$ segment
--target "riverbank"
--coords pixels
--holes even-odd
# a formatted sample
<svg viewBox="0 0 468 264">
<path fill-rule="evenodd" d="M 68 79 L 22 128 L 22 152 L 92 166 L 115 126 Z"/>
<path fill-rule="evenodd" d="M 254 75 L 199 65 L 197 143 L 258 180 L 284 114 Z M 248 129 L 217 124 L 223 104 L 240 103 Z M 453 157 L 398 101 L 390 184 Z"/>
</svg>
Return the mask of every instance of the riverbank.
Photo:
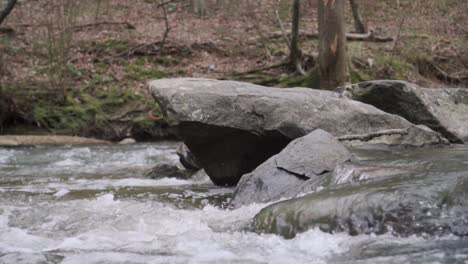
<svg viewBox="0 0 468 264">
<path fill-rule="evenodd" d="M 88 138 L 68 136 L 58 136 L 54 135 L 38 136 L 11 135 L 10 135 L 0 135 L 0 147 L 14 147 L 25 146 L 48 145 L 94 145 L 111 144 L 111 142 L 92 138 Z"/>
<path fill-rule="evenodd" d="M 139 141 L 170 139 L 175 138 L 175 133 L 160 116 L 159 107 L 151 97 L 140 94 L 116 91 L 93 93 L 75 91 L 67 96 L 64 101 L 50 94 L 38 93 L 18 93 L 18 90 L 3 90 L 4 97 L 0 97 L 0 134 L 8 135 L 33 135 L 46 137 L 50 135 L 89 137 L 110 141 L 119 141 L 126 138 L 133 138 Z"/>
<path fill-rule="evenodd" d="M 148 144 L 84 146 L 46 146 L 39 148 L 0 149 L 0 251 L 0 263 L 111 263 L 249 263 L 253 264 L 314 263 L 349 263 L 376 264 L 403 263 L 462 263 L 468 259 L 468 241 L 454 236 L 401 236 L 389 234 L 350 235 L 345 232 L 329 233 L 313 228 L 289 239 L 273 234 L 259 234 L 248 230 L 254 216 L 269 204 L 254 204 L 227 211 L 225 206 L 233 196 L 233 189 L 212 185 L 208 178 L 183 180 L 166 178 L 154 180 L 143 177 L 143 172 L 157 163 L 177 163 L 176 144 L 159 142 Z M 427 149 L 397 149 L 351 150 L 361 163 L 382 168 L 397 166 L 411 170 L 420 168 L 436 182 L 457 175 L 466 181 L 468 173 L 468 149 L 463 145 L 459 148 Z M 358 182 L 346 189 L 336 190 L 333 195 L 345 196 L 338 202 L 329 202 L 319 208 L 341 212 L 346 205 L 354 205 L 356 200 L 354 196 L 345 201 L 349 188 L 357 188 Z M 398 186 L 407 188 L 414 195 L 428 195 L 423 189 L 414 186 L 417 175 L 398 177 L 409 180 L 410 184 L 388 181 L 381 187 L 386 189 Z M 378 204 L 387 200 L 374 195 L 364 196 L 374 190 L 367 186 L 355 192 L 371 204 Z M 435 225 L 446 223 L 447 218 L 435 219 L 434 208 L 425 212 L 423 219 Z M 438 196 L 448 202 L 456 202 L 442 189 Z M 320 196 L 333 196 L 322 189 Z M 359 224 L 354 216 L 349 222 Z M 389 191 L 390 197 L 400 191 Z M 410 222 L 415 225 L 422 222 L 418 220 Z M 378 208 L 377 213 L 388 208 Z"/>
<path fill-rule="evenodd" d="M 318 88 L 317 76 L 306 77 L 299 75 L 281 63 L 288 57 L 287 43 L 277 34 L 280 29 L 275 10 L 287 29 L 290 21 L 289 1 L 260 1 L 256 4 L 244 2 L 234 6 L 226 2 L 226 8 L 214 5 L 205 17 L 196 16 L 182 3 L 175 2 L 167 7 L 167 21 L 161 16 L 163 11 L 150 1 L 126 1 L 105 0 L 101 6 L 94 0 L 70 26 L 73 30 L 48 29 L 43 13 L 50 13 L 50 19 L 57 23 L 61 17 L 48 11 L 49 5 L 35 1 L 20 3 L 2 26 L 11 30 L 0 31 L 0 134 L 54 134 L 93 137 L 108 140 L 118 140 L 128 137 L 144 140 L 153 140 L 175 136 L 162 120 L 155 121 L 146 114 L 152 110 L 152 117 L 160 114 L 145 86 L 148 80 L 173 77 L 201 77 L 238 80 L 270 86 L 287 87 L 300 86 Z M 381 43 L 349 41 L 348 46 L 353 83 L 377 79 L 395 79 L 406 80 L 424 87 L 466 87 L 468 63 L 467 31 L 465 4 L 448 1 L 402 1 L 398 7 L 395 1 L 376 1 L 364 0 L 361 5 L 364 16 L 377 36 L 392 37 L 395 41 Z M 300 45 L 304 53 L 303 67 L 308 70 L 314 66 L 318 41 L 302 35 Z M 316 5 L 304 2 L 300 32 L 316 32 Z M 348 31 L 352 31 L 352 16 L 347 13 Z M 170 30 L 165 41 L 165 22 L 169 23 Z M 259 27 L 252 26 L 250 21 L 258 21 Z M 437 21 L 436 25 L 424 21 Z M 24 17 L 29 17 L 26 25 Z M 413 14 L 410 18 L 405 13 Z"/>
</svg>

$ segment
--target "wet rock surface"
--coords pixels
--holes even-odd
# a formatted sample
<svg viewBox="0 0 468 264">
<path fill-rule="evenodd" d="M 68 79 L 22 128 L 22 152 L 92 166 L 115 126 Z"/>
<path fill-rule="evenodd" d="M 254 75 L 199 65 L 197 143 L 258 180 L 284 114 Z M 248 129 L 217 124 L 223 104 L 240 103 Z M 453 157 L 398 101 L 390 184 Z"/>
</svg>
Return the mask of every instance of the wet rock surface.
<svg viewBox="0 0 468 264">
<path fill-rule="evenodd" d="M 417 85 L 402 81 L 397 81 L 384 80 L 380 81 L 372 81 L 360 83 L 346 91 L 349 97 L 355 100 L 372 105 L 386 112 L 399 115 L 405 118 L 415 124 L 423 124 L 440 133 L 450 141 L 456 143 L 462 143 L 468 140 L 468 90 L 463 88 L 430 89 L 418 87 Z"/>
<path fill-rule="evenodd" d="M 330 184 L 335 185 L 348 183 L 371 179 L 375 179 L 406 174 L 410 174 L 412 170 L 389 166 L 382 167 L 372 166 L 368 166 L 350 163 L 345 163 L 336 167 L 331 176 L 331 180 Z"/>
<path fill-rule="evenodd" d="M 195 171 L 191 171 L 181 168 L 175 164 L 162 163 L 157 165 L 145 173 L 145 176 L 154 179 L 170 178 L 183 179 L 187 179 L 191 178 Z"/>
<path fill-rule="evenodd" d="M 352 235 L 365 234 L 381 234 L 388 233 L 404 236 L 416 235 L 429 236 L 454 235 L 464 237 L 468 236 L 468 164 L 462 160 L 456 159 L 461 153 L 456 149 L 427 149 L 423 152 L 402 151 L 398 154 L 387 153 L 385 159 L 399 157 L 393 161 L 393 165 L 398 166 L 402 169 L 401 173 L 391 173 L 378 177 L 378 171 L 374 171 L 374 177 L 358 177 L 353 180 L 348 180 L 346 184 L 331 183 L 322 190 L 305 196 L 277 203 L 262 210 L 254 219 L 254 229 L 259 232 L 280 234 L 288 238 L 310 229 L 317 228 L 329 233 L 346 232 Z M 374 162 L 361 160 L 362 164 L 379 166 L 382 162 L 378 154 L 374 157 L 368 159 Z M 438 152 L 439 160 L 431 158 Z M 383 170 L 383 174 L 389 171 Z"/>
<path fill-rule="evenodd" d="M 426 127 L 416 126 L 401 117 L 386 113 L 372 106 L 355 101 L 336 97 L 335 93 L 318 91 L 305 88 L 293 88 L 287 89 L 271 88 L 240 82 L 203 79 L 164 79 L 150 82 L 151 93 L 161 107 L 168 122 L 179 127 L 179 135 L 216 185 L 236 185 L 241 176 L 252 171 L 272 156 L 278 153 L 292 140 L 306 135 L 319 127 L 336 137 L 348 135 L 363 135 L 380 131 L 399 130 L 406 132 L 374 137 L 366 140 L 366 144 L 404 145 L 419 146 L 437 144 L 445 142 L 438 134 Z M 348 145 L 362 144 L 362 140 L 342 140 Z"/>
<path fill-rule="evenodd" d="M 251 173 L 244 175 L 241 179 L 237 187 L 232 204 L 236 207 L 252 203 L 260 203 L 269 202 L 298 194 L 306 181 L 311 180 L 318 180 L 334 170 L 336 166 L 350 160 L 352 154 L 330 134 L 320 129 L 317 129 L 309 134 L 293 141 L 283 150 L 278 154 L 270 158 Z"/>
</svg>

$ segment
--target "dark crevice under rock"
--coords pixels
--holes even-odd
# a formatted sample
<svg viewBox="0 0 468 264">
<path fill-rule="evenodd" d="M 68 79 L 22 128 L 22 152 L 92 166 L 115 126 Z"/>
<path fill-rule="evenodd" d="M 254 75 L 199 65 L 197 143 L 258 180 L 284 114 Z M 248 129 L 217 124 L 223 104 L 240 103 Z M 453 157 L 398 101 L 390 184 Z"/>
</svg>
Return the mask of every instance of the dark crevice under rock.
<svg viewBox="0 0 468 264">
<path fill-rule="evenodd" d="M 181 122 L 178 127 L 181 136 L 191 152 L 195 155 L 214 183 L 218 185 L 235 186 L 241 177 L 241 176 L 254 170 L 257 166 L 265 161 L 272 156 L 280 152 L 291 140 L 279 133 L 274 131 L 260 134 L 243 130 L 231 128 L 198 123 L 196 122 Z"/>
<path fill-rule="evenodd" d="M 310 178 L 305 175 L 297 173 L 296 172 L 290 171 L 284 168 L 276 166 L 278 167 L 276 167 L 277 169 L 292 175 L 297 177 L 303 180 L 309 180 Z"/>
</svg>

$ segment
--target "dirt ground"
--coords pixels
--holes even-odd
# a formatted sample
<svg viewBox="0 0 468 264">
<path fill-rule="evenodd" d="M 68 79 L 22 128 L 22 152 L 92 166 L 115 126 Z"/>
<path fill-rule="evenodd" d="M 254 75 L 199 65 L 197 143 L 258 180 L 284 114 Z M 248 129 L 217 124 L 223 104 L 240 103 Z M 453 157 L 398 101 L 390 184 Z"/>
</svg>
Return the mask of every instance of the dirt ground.
<svg viewBox="0 0 468 264">
<path fill-rule="evenodd" d="M 173 0 L 162 9 L 158 0 L 93 0 L 71 1 L 34 0 L 20 2 L 0 31 L 0 134 L 8 132 L 4 127 L 22 124 L 65 134 L 92 136 L 106 134 L 103 138 L 119 140 L 131 134 L 130 130 L 162 131 L 159 127 L 152 127 L 145 116 L 149 110 L 158 115 L 158 110 L 148 93 L 146 82 L 152 79 L 178 77 L 200 77 L 241 80 L 271 86 L 287 87 L 296 86 L 320 88 L 316 76 L 304 77 L 288 67 L 269 67 L 285 61 L 288 56 L 288 48 L 280 24 L 288 31 L 291 23 L 289 0 L 228 0 L 222 1 L 208 0 L 207 16 L 200 17 L 194 13 L 187 0 Z M 399 79 L 416 83 L 423 87 L 468 87 L 468 0 L 359 0 L 362 14 L 373 34 L 380 37 L 390 37 L 395 40 L 383 43 L 348 41 L 348 52 L 353 82 L 380 79 Z M 317 32 L 317 0 L 302 0 L 300 30 L 308 34 Z M 308 71 L 314 67 L 318 44 L 316 39 L 302 37 L 300 43 L 304 56 L 303 67 Z M 353 32 L 353 22 L 349 5 L 346 10 L 348 32 Z M 77 118 L 83 119 L 78 127 L 73 121 Z M 138 125 L 127 126 L 129 120 Z"/>
<path fill-rule="evenodd" d="M 221 78 L 275 64 L 285 59 L 288 52 L 284 38 L 269 39 L 269 35 L 280 30 L 278 16 L 287 29 L 290 24 L 290 1 L 263 0 L 209 1 L 208 16 L 200 17 L 192 13 L 186 1 L 179 1 L 167 6 L 167 22 L 170 29 L 162 51 L 159 45 L 163 38 L 166 27 L 163 9 L 157 6 L 158 1 L 101 0 L 88 2 L 80 6 L 80 12 L 66 30 L 73 31 L 66 63 L 76 75 L 71 86 L 88 87 L 95 89 L 111 89 L 112 85 L 145 93 L 145 81 L 150 78 L 183 76 Z M 423 0 L 387 0 L 381 1 L 361 0 L 362 14 L 376 35 L 394 37 L 397 41 L 386 43 L 350 42 L 348 49 L 354 68 L 366 66 L 373 60 L 375 69 L 368 70 L 363 79 L 391 77 L 399 77 L 426 86 L 440 87 L 449 84 L 458 85 L 453 79 L 445 81 L 437 75 L 445 75 L 462 79 L 468 76 L 468 2 L 461 0 L 433 1 Z M 21 3 L 5 24 L 15 31 L 10 37 L 3 35 L 5 49 L 11 48 L 4 59 L 10 68 L 7 83 L 19 83 L 37 87 L 47 82 L 47 49 L 51 42 L 46 24 L 60 22 L 46 0 Z M 317 12 L 316 1 L 302 1 L 301 31 L 317 32 Z M 306 54 L 316 54 L 317 41 L 302 39 L 301 46 Z M 349 7 L 347 13 L 349 31 L 353 30 Z M 275 72 L 290 74 L 285 68 Z M 394 69 L 400 67 L 405 68 L 408 62 L 411 69 Z M 437 66 L 423 65 L 433 61 Z M 401 77 L 391 71 L 402 71 Z M 377 68 L 386 64 L 388 69 Z"/>
</svg>

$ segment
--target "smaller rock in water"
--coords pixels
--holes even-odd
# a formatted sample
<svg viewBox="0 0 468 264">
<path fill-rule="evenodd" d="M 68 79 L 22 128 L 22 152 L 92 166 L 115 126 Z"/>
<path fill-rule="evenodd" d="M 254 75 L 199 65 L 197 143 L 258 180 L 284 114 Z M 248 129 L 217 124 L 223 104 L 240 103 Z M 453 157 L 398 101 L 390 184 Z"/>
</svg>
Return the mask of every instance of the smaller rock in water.
<svg viewBox="0 0 468 264">
<path fill-rule="evenodd" d="M 176 150 L 176 154 L 179 156 L 179 160 L 184 167 L 189 170 L 197 171 L 201 169 L 201 167 L 196 159 L 185 144 L 183 143 L 178 146 Z"/>
<path fill-rule="evenodd" d="M 164 164 L 159 164 L 154 167 L 149 171 L 146 173 L 146 177 L 148 177 L 154 179 L 168 178 L 185 179 L 191 178 L 194 173 L 193 171 L 188 171 L 180 168 L 175 164 L 168 164 L 162 163 Z"/>
<path fill-rule="evenodd" d="M 54 196 L 59 198 L 64 196 L 69 193 L 71 192 L 67 189 L 62 189 L 60 190 L 54 194 Z"/>
<path fill-rule="evenodd" d="M 126 145 L 138 143 L 137 142 L 135 139 L 131 138 L 127 138 L 125 139 L 124 139 L 117 144 L 122 145 Z"/>
<path fill-rule="evenodd" d="M 278 154 L 272 157 L 252 172 L 243 176 L 237 187 L 232 204 L 236 207 L 252 203 L 262 203 L 276 200 L 287 197 L 291 197 L 296 195 L 304 190 L 303 186 L 307 181 L 307 185 L 313 182 L 319 184 L 317 180 L 328 176 L 329 172 L 333 171 L 336 166 L 350 160 L 351 156 L 350 152 L 330 134 L 323 130 L 317 129 L 309 134 L 292 142 L 282 151 Z M 312 189 L 312 185 L 307 187 Z"/>
</svg>

